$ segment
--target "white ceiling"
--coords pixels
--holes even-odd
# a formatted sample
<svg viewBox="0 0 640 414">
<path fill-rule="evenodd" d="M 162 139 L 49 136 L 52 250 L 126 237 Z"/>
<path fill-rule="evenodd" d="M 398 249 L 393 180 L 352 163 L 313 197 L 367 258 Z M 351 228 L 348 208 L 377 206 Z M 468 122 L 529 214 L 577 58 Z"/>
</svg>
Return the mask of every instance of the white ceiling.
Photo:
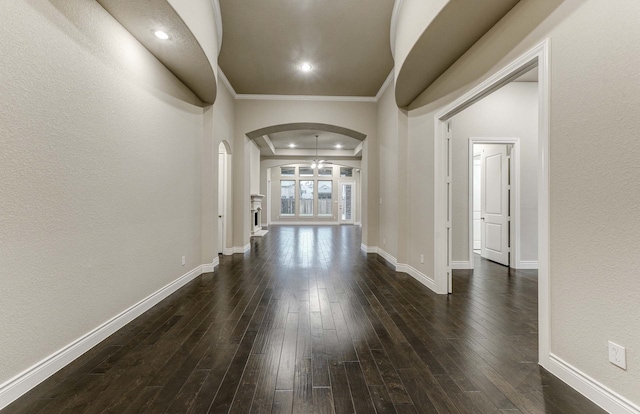
<svg viewBox="0 0 640 414">
<path fill-rule="evenodd" d="M 219 65 L 237 93 L 244 94 L 351 96 L 374 97 L 393 68 L 389 33 L 394 0 L 335 0 L 330 2 L 313 0 L 220 0 L 223 28 L 223 40 L 219 60 Z M 313 70 L 306 74 L 297 68 L 304 60 L 313 66 Z"/>
</svg>

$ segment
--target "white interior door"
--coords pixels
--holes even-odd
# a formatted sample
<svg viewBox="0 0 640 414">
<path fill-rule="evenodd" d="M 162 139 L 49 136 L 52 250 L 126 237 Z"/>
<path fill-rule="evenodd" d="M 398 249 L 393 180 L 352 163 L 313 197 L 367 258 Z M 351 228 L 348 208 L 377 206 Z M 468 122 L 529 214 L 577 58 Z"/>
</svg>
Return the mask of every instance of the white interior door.
<svg viewBox="0 0 640 414">
<path fill-rule="evenodd" d="M 481 238 L 481 257 L 509 266 L 509 204 L 508 177 L 509 171 L 506 145 L 491 145 L 486 147 L 481 156 L 482 161 L 481 218 L 482 233 Z"/>
<path fill-rule="evenodd" d="M 355 186 L 354 182 L 350 181 L 341 181 L 340 184 L 339 216 L 339 222 L 342 224 L 354 224 L 355 206 Z"/>
</svg>

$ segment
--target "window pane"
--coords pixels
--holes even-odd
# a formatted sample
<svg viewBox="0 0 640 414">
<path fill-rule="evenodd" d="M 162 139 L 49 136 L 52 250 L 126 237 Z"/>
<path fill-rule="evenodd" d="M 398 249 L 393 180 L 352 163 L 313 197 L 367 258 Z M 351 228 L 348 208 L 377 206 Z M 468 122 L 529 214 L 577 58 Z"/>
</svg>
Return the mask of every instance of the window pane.
<svg viewBox="0 0 640 414">
<path fill-rule="evenodd" d="M 332 176 L 332 167 L 324 167 L 318 171 L 318 175 L 321 176 Z"/>
<path fill-rule="evenodd" d="M 280 215 L 295 215 L 295 181 L 291 180 L 292 181 L 281 181 L 281 208 Z"/>
<path fill-rule="evenodd" d="M 281 167 L 280 170 L 281 176 L 295 176 L 295 167 Z"/>
<path fill-rule="evenodd" d="M 332 215 L 332 181 L 318 181 L 318 215 Z"/>
<path fill-rule="evenodd" d="M 340 170 L 340 176 L 343 177 L 353 177 L 353 168 L 349 167 L 341 167 Z"/>
<path fill-rule="evenodd" d="M 313 215 L 314 189 L 314 181 L 300 181 L 300 215 Z"/>
<path fill-rule="evenodd" d="M 300 176 L 312 176 L 314 175 L 314 171 L 312 168 L 308 167 L 299 167 L 299 172 Z"/>
</svg>

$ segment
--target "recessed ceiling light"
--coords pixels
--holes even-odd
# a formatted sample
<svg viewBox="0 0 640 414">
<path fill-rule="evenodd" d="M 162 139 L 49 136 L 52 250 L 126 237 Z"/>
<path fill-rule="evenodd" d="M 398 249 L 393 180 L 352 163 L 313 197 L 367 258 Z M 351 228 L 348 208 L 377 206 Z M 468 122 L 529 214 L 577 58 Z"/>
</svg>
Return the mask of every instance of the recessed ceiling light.
<svg viewBox="0 0 640 414">
<path fill-rule="evenodd" d="M 169 35 L 163 31 L 159 30 L 157 31 L 155 31 L 155 36 L 159 38 L 159 39 L 166 40 L 169 38 Z"/>
<path fill-rule="evenodd" d="M 304 72 L 310 72 L 312 69 L 312 65 L 307 62 L 303 62 L 299 67 L 300 70 Z"/>
<path fill-rule="evenodd" d="M 340 144 L 336 144 L 335 147 L 336 148 L 340 149 L 341 147 L 342 149 L 342 145 Z"/>
<path fill-rule="evenodd" d="M 291 143 L 290 145 L 289 143 L 289 148 L 294 148 L 297 146 L 295 144 Z"/>
</svg>

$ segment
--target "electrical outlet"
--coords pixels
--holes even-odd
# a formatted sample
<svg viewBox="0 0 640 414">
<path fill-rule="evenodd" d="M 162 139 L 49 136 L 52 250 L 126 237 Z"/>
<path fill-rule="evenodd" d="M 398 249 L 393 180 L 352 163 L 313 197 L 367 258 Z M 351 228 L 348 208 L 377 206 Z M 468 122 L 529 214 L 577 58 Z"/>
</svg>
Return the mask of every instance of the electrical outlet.
<svg viewBox="0 0 640 414">
<path fill-rule="evenodd" d="M 626 370 L 626 350 L 625 348 L 610 341 L 608 343 L 608 347 L 609 361 L 613 364 L 625 370 Z"/>
<path fill-rule="evenodd" d="M 423 264 L 424 264 L 424 256 L 422 253 L 420 256 L 420 263 Z"/>
<path fill-rule="evenodd" d="M 186 263 L 186 257 L 184 256 L 182 256 L 182 265 L 183 267 Z"/>
</svg>

